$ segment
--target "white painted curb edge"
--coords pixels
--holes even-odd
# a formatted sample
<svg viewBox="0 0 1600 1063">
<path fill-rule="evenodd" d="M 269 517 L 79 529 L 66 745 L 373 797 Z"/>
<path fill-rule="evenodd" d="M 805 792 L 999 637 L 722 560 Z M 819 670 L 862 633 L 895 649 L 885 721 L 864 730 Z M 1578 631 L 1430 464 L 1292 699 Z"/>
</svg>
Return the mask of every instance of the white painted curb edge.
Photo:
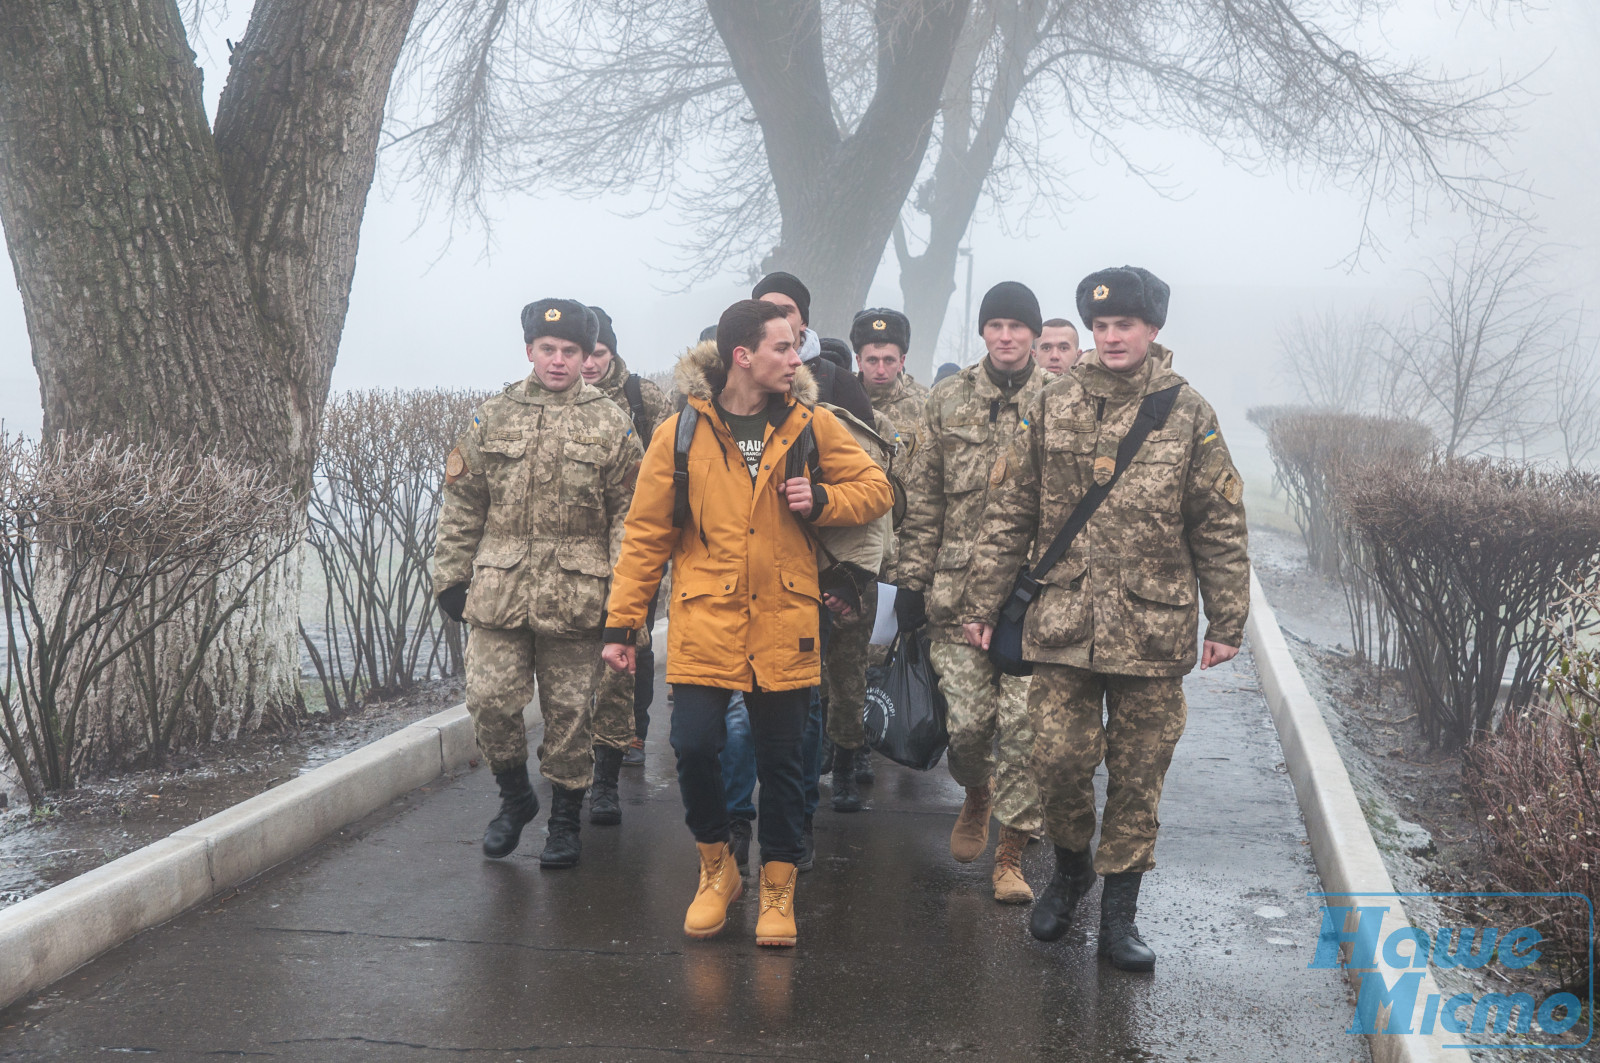
<svg viewBox="0 0 1600 1063">
<path fill-rule="evenodd" d="M 0 911 L 0 1009 L 49 985 L 104 952 L 147 929 L 302 852 L 326 836 L 446 772 L 463 768 L 476 753 L 472 724 L 463 704 L 422 720 L 123 857 Z"/>
<path fill-rule="evenodd" d="M 1394 888 L 1356 796 L 1347 771 L 1319 709 L 1294 662 L 1273 610 L 1252 570 L 1248 637 L 1303 817 L 1313 856 L 1330 904 L 1383 904 L 1377 899 L 1343 899 L 1341 895 L 1394 893 Z M 1445 1037 L 1437 1032 L 1431 1036 L 1374 1034 L 1368 1036 L 1373 1063 L 1459 1063 L 1464 1057 L 1460 1050 L 1447 1051 Z M 1380 959 L 1379 968 L 1347 969 L 1347 975 L 1357 992 L 1363 970 L 1381 970 L 1389 986 L 1406 969 L 1392 969 Z M 1396 904 L 1384 918 L 1379 940 L 1410 924 Z M 1439 991 L 1430 971 L 1423 971 L 1419 1000 Z"/>
</svg>

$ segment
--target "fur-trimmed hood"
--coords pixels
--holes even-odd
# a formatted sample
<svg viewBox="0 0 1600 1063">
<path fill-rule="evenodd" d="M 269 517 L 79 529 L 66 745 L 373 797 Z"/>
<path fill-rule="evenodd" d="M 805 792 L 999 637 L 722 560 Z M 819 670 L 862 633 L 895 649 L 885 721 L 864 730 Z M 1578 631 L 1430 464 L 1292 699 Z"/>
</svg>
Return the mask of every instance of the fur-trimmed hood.
<svg viewBox="0 0 1600 1063">
<path fill-rule="evenodd" d="M 710 402 L 722 391 L 726 383 L 726 372 L 723 368 L 715 341 L 705 340 L 690 348 L 681 356 L 674 369 L 674 387 L 680 394 Z M 803 364 L 797 370 L 789 396 L 807 407 L 815 407 L 818 399 L 818 386 L 809 368 Z"/>
</svg>

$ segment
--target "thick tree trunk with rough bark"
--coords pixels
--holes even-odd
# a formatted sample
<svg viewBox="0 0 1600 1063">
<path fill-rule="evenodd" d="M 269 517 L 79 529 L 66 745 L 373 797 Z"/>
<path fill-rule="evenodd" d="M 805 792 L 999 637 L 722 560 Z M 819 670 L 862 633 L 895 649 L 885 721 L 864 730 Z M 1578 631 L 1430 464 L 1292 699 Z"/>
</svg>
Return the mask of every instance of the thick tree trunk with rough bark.
<svg viewBox="0 0 1600 1063">
<path fill-rule="evenodd" d="M 812 326 L 825 335 L 846 336 L 853 313 L 860 309 L 927 148 L 954 47 L 970 0 L 877 0 L 878 63 L 876 92 L 853 133 L 843 137 L 833 112 L 824 61 L 819 0 L 710 0 L 710 11 L 761 128 L 782 216 L 781 241 L 763 264 L 767 269 L 786 269 L 801 277 L 812 291 Z"/>
<path fill-rule="evenodd" d="M 223 94 L 213 135 L 202 106 L 201 79 L 174 0 L 6 0 L 0 7 L 0 213 L 23 301 L 43 402 L 45 431 L 108 433 L 146 439 L 199 437 L 228 456 L 267 468 L 304 495 L 343 320 L 389 82 L 417 0 L 258 0 Z M 261 584 L 256 600 L 219 641 L 195 700 L 199 717 L 214 719 L 212 733 L 228 734 L 295 711 L 299 703 L 297 627 L 300 567 L 294 558 Z"/>
</svg>

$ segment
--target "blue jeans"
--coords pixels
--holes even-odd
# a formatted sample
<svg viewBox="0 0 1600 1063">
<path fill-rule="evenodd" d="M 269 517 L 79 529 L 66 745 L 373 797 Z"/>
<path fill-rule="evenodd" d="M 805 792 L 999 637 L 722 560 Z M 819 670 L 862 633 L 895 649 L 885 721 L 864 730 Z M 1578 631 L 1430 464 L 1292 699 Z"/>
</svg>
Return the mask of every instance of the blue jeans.
<svg viewBox="0 0 1600 1063">
<path fill-rule="evenodd" d="M 720 755 L 721 768 L 730 818 L 754 821 L 757 815 L 754 798 L 757 776 L 748 710 L 743 693 L 735 692 L 729 703 L 726 728 L 726 743 Z M 821 760 L 821 740 L 824 724 L 819 688 L 810 688 L 810 703 L 805 722 L 801 750 L 804 785 L 804 813 L 808 818 L 814 814 L 820 799 L 819 784 Z M 825 655 L 831 629 L 831 613 L 824 609 L 821 613 L 820 633 L 821 653 Z"/>
</svg>

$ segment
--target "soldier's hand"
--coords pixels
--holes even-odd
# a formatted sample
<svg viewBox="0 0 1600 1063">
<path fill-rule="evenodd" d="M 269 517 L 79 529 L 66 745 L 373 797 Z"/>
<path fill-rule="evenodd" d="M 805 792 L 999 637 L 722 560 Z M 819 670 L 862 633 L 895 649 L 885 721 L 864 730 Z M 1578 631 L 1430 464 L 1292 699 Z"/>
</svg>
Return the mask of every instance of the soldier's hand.
<svg viewBox="0 0 1600 1063">
<path fill-rule="evenodd" d="M 1239 652 L 1239 648 L 1207 640 L 1203 644 L 1202 656 L 1200 666 L 1202 670 L 1225 663 L 1233 659 Z"/>
<path fill-rule="evenodd" d="M 814 499 L 811 481 L 805 477 L 795 477 L 785 481 L 781 488 L 786 497 L 791 511 L 800 516 L 804 517 L 810 514 L 814 505 Z"/>
<path fill-rule="evenodd" d="M 603 661 L 615 671 L 620 673 L 635 674 L 637 665 L 636 646 L 619 643 L 608 643 L 603 646 L 602 655 Z"/>
<path fill-rule="evenodd" d="M 823 592 L 822 599 L 825 606 L 833 613 L 847 619 L 853 618 L 857 615 L 855 610 L 851 608 L 845 600 L 827 592 Z"/>
<path fill-rule="evenodd" d="M 963 623 L 963 632 L 970 646 L 986 651 L 989 649 L 993 631 L 993 626 L 985 623 Z"/>
<path fill-rule="evenodd" d="M 458 623 L 463 622 L 464 610 L 468 595 L 468 583 L 460 583 L 447 588 L 439 594 L 437 600 L 440 610 L 451 619 Z"/>
</svg>

